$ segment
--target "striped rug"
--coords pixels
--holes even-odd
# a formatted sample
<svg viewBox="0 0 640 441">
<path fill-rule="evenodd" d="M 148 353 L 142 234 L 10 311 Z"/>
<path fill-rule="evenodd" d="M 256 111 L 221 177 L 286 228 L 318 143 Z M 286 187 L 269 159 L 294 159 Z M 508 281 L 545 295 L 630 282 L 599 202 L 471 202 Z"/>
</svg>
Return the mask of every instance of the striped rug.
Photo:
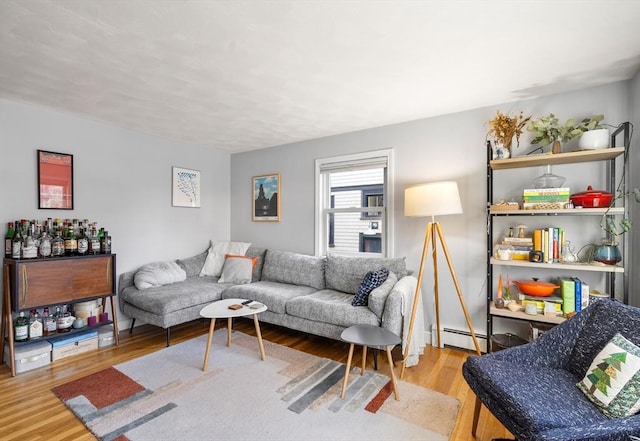
<svg viewBox="0 0 640 441">
<path fill-rule="evenodd" d="M 345 400 L 340 398 L 345 365 L 265 341 L 266 360 L 261 362 L 256 338 L 238 332 L 233 333 L 231 347 L 226 347 L 226 329 L 215 332 L 207 373 L 201 370 L 207 336 L 199 337 L 54 388 L 54 392 L 100 440 L 237 440 L 388 440 L 393 439 L 446 441 L 454 426 L 460 405 L 457 399 L 401 381 L 398 384 L 401 400 L 394 400 L 390 379 L 380 371 L 368 371 L 362 376 L 357 366 L 351 373 Z"/>
</svg>

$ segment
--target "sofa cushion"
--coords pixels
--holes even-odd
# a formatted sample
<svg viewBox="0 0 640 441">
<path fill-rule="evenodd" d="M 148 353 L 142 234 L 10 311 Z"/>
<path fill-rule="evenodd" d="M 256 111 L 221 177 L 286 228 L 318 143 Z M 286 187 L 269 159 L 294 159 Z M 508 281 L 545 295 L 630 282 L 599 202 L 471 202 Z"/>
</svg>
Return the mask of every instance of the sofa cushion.
<svg viewBox="0 0 640 441">
<path fill-rule="evenodd" d="M 162 286 L 154 287 L 141 291 L 134 286 L 127 287 L 120 292 L 120 296 L 122 300 L 131 304 L 138 308 L 151 313 L 159 315 L 164 315 L 196 305 L 204 305 L 221 299 L 221 294 L 229 285 L 216 283 L 218 278 L 204 277 L 191 277 L 182 282 Z"/>
<path fill-rule="evenodd" d="M 221 242 L 215 242 L 211 241 L 211 245 L 208 252 L 204 265 L 200 273 L 200 276 L 205 276 L 220 277 L 223 267 L 226 254 L 244 255 L 251 244 L 250 243 L 225 241 Z"/>
<path fill-rule="evenodd" d="M 640 410 L 640 348 L 627 340 L 618 332 L 595 358 L 591 364 L 585 376 L 577 385 L 584 394 L 610 418 L 618 418 L 635 414 Z"/>
<path fill-rule="evenodd" d="M 273 250 L 267 250 L 264 264 L 262 272 L 262 280 L 311 287 L 318 289 L 324 289 L 325 285 L 325 259 L 321 256 L 312 256 L 289 252 Z"/>
<path fill-rule="evenodd" d="M 199 275 L 204 265 L 207 255 L 208 251 L 204 251 L 204 252 L 186 259 L 179 259 L 175 262 L 179 265 L 185 270 L 187 277 L 193 277 Z"/>
<path fill-rule="evenodd" d="M 227 299 L 232 298 L 236 298 L 252 300 L 262 303 L 267 306 L 268 310 L 275 313 L 284 314 L 286 310 L 285 304 L 295 297 L 307 295 L 317 291 L 315 288 L 284 283 L 264 281 L 241 285 L 234 285 L 230 287 L 223 292 L 223 298 Z"/>
<path fill-rule="evenodd" d="M 367 306 L 369 294 L 375 289 L 382 285 L 386 280 L 389 274 L 389 270 L 384 268 L 374 271 L 370 271 L 366 274 L 352 300 L 352 306 Z"/>
<path fill-rule="evenodd" d="M 182 281 L 186 279 L 186 271 L 174 261 L 167 261 L 165 262 L 155 262 L 142 266 L 136 273 L 134 277 L 134 285 L 140 290 L 144 290 L 156 286 L 160 286 L 174 283 Z"/>
<path fill-rule="evenodd" d="M 252 282 L 256 282 L 261 280 L 263 266 L 264 264 L 264 260 L 266 253 L 266 249 L 252 246 L 247 249 L 245 256 L 252 257 L 256 257 L 257 259 L 256 265 L 254 266 L 252 278 Z"/>
<path fill-rule="evenodd" d="M 368 324 L 376 326 L 380 326 L 380 320 L 368 307 L 364 306 L 352 307 L 351 302 L 353 295 L 333 290 L 323 290 L 304 296 L 293 298 L 286 303 L 286 312 L 290 315 L 318 322 L 328 323 L 340 326 L 347 327 L 357 324 Z"/>
<path fill-rule="evenodd" d="M 225 257 L 225 261 L 220 279 L 219 278 L 218 283 L 242 284 L 251 283 L 252 279 L 253 270 L 257 262 L 257 257 L 240 256 L 228 254 Z"/>
<path fill-rule="evenodd" d="M 329 254 L 327 257 L 326 272 L 326 288 L 352 294 L 356 293 L 360 284 L 367 272 L 380 269 L 384 267 L 396 274 L 399 280 L 407 274 L 405 258 L 352 257 Z"/>
<path fill-rule="evenodd" d="M 577 339 L 570 356 L 566 368 L 580 378 L 584 377 L 592 361 L 607 343 L 619 332 L 635 345 L 640 346 L 640 309 L 614 301 L 607 302 L 599 301 L 587 307 L 595 309 L 585 323 Z M 610 325 L 615 322 L 615 326 Z"/>
<path fill-rule="evenodd" d="M 382 318 L 387 298 L 389 294 L 397 283 L 398 279 L 394 272 L 389 272 L 389 275 L 382 285 L 372 291 L 371 292 L 368 297 L 368 307 L 378 318 Z"/>
</svg>

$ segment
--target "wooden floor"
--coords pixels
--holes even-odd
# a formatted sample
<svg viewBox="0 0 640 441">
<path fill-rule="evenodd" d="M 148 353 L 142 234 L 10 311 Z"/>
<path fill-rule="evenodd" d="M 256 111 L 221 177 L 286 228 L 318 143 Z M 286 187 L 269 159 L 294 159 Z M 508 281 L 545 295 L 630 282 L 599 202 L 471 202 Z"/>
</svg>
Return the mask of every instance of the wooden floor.
<svg viewBox="0 0 640 441">
<path fill-rule="evenodd" d="M 124 362 L 161 349 L 165 346 L 165 333 L 159 328 L 146 325 L 135 328 L 132 336 L 126 331 L 120 332 L 120 345 L 109 347 L 57 361 L 49 367 L 40 368 L 11 377 L 8 365 L 0 366 L 0 440 L 91 440 L 95 439 L 50 390 L 56 386 L 116 364 Z M 404 380 L 456 397 L 460 400 L 462 404 L 457 423 L 450 440 L 457 441 L 472 441 L 471 430 L 475 396 L 461 376 L 461 366 L 469 353 L 453 349 L 435 349 L 428 345 L 419 365 L 406 369 Z M 263 323 L 261 327 L 263 336 L 267 340 L 320 356 L 346 363 L 348 344 L 301 333 Z M 489 441 L 494 438 L 513 438 L 509 433 L 484 407 L 480 415 L 477 437 L 477 441 Z M 195 321 L 172 329 L 172 345 L 208 333 L 208 323 Z M 233 328 L 255 336 L 252 320 L 241 319 L 236 321 Z M 385 357 L 378 357 L 380 373 L 389 372 Z M 400 363 L 396 363 L 396 374 L 400 375 Z M 396 349 L 394 356 L 401 356 Z"/>
</svg>

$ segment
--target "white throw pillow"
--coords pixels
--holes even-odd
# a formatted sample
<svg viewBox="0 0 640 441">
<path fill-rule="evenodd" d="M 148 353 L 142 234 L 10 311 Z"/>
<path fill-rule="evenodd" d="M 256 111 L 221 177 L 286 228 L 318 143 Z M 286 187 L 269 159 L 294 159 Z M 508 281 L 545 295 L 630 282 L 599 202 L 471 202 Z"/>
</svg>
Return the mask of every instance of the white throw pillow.
<svg viewBox="0 0 640 441">
<path fill-rule="evenodd" d="M 222 274 L 218 282 L 219 283 L 246 284 L 251 282 L 252 278 L 253 270 L 258 260 L 258 257 L 253 257 L 233 255 L 228 254 L 226 256 Z"/>
<path fill-rule="evenodd" d="M 200 276 L 210 276 L 219 277 L 221 276 L 226 254 L 241 255 L 245 255 L 246 251 L 250 247 L 251 243 L 237 242 L 214 242 L 212 241 L 203 267 L 200 273 Z"/>
</svg>

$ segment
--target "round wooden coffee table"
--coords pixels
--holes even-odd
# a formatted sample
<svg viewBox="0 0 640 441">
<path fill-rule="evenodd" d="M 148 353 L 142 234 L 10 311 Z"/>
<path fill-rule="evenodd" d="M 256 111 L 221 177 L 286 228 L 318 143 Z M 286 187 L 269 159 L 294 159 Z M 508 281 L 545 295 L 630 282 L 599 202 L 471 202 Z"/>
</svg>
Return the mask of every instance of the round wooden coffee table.
<svg viewBox="0 0 640 441">
<path fill-rule="evenodd" d="M 208 363 L 215 325 L 216 319 L 227 318 L 228 322 L 227 327 L 227 346 L 229 347 L 231 343 L 231 335 L 233 318 L 253 315 L 254 322 L 262 361 L 265 359 L 265 353 L 257 314 L 267 310 L 266 306 L 257 302 L 247 305 L 241 304 L 248 301 L 244 299 L 233 298 L 217 301 L 206 306 L 199 312 L 202 317 L 211 319 L 210 324 L 208 339 L 202 371 L 206 371 Z M 242 305 L 240 309 L 229 309 L 231 305 Z"/>
</svg>

